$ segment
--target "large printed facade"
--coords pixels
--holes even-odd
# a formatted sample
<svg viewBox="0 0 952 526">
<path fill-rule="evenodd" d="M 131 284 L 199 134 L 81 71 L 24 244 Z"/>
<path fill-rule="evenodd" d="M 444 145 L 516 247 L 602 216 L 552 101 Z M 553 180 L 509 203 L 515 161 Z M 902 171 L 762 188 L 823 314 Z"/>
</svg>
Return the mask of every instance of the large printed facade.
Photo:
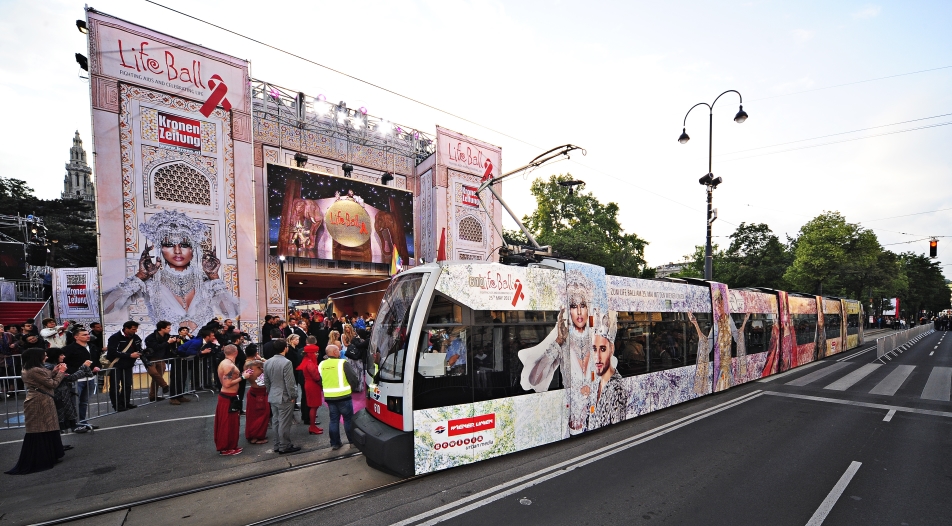
<svg viewBox="0 0 952 526">
<path fill-rule="evenodd" d="M 164 318 L 179 326 L 200 327 L 216 316 L 238 318 L 242 330 L 255 335 L 264 314 L 285 315 L 291 299 L 319 300 L 334 290 L 387 278 L 394 258 L 407 268 L 436 259 L 441 237 L 449 258 L 484 260 L 500 245 L 501 207 L 488 191 L 481 192 L 486 211 L 474 192 L 482 180 L 501 174 L 501 149 L 440 127 L 435 136 L 368 115 L 366 108 L 348 108 L 345 102 L 330 104 L 322 94 L 308 95 L 249 78 L 248 62 L 88 9 L 91 99 L 94 136 L 103 320 L 109 331 L 131 318 L 149 327 Z M 376 311 L 381 294 L 370 293 L 335 303 L 340 312 Z M 326 288 L 296 289 L 310 280 Z"/>
<path fill-rule="evenodd" d="M 243 329 L 258 326 L 255 301 L 254 220 L 251 179 L 252 154 L 247 62 L 90 10 L 88 14 L 90 73 L 94 142 L 96 148 L 97 200 L 104 321 L 109 331 L 131 318 L 149 327 L 161 319 L 194 328 L 205 324 L 214 316 L 241 317 Z"/>
</svg>

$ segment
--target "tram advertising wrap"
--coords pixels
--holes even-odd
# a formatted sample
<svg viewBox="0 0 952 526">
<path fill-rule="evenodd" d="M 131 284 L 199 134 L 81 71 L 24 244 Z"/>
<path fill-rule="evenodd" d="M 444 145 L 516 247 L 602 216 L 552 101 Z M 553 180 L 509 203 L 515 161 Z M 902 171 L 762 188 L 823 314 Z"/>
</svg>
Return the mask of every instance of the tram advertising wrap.
<svg viewBox="0 0 952 526">
<path fill-rule="evenodd" d="M 409 191 L 337 176 L 279 165 L 267 164 L 269 203 L 269 240 L 272 255 L 381 263 L 390 264 L 395 253 L 405 262 L 413 256 L 413 196 Z"/>
<path fill-rule="evenodd" d="M 649 280 L 606 275 L 602 267 L 561 260 L 550 265 L 519 267 L 488 263 L 452 262 L 426 265 L 401 274 L 394 283 L 417 283 L 419 307 L 408 307 L 409 298 L 384 297 L 384 305 L 394 304 L 401 322 L 388 324 L 390 335 L 381 337 L 382 369 L 388 376 L 372 387 L 373 415 L 357 417 L 358 444 L 371 461 L 403 474 L 421 474 L 483 460 L 557 441 L 778 373 L 859 345 L 863 338 L 854 326 L 863 310 L 857 301 L 802 295 L 764 289 L 731 290 L 723 283 Z M 366 427 L 378 437 L 412 433 L 412 472 L 400 457 L 376 452 L 400 450 L 374 442 Z M 365 418 L 375 418 L 398 430 L 381 434 L 379 427 L 367 427 Z M 408 419 L 398 398 L 411 395 L 404 388 L 413 390 L 407 406 L 413 417 Z M 398 368 L 405 348 L 407 373 Z"/>
</svg>

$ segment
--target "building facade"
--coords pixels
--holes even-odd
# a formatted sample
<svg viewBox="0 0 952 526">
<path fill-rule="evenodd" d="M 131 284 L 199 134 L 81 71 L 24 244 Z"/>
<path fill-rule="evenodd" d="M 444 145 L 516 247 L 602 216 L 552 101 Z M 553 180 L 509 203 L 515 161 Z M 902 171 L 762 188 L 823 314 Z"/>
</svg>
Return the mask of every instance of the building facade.
<svg viewBox="0 0 952 526">
<path fill-rule="evenodd" d="M 91 204 L 95 204 L 95 187 L 91 177 L 92 170 L 87 163 L 87 155 L 78 131 L 76 131 L 73 138 L 73 144 L 70 150 L 69 162 L 65 165 L 66 173 L 64 179 L 64 189 L 61 195 L 61 199 L 81 199 Z"/>
<path fill-rule="evenodd" d="M 88 9 L 90 76 L 98 190 L 95 195 L 100 233 L 100 274 L 104 320 L 110 331 L 131 317 L 148 329 L 161 319 L 196 328 L 213 316 L 237 318 L 242 330 L 256 335 L 264 314 L 285 316 L 289 305 L 312 305 L 331 296 L 337 313 L 375 314 L 394 266 L 408 267 L 435 260 L 440 253 L 451 259 L 486 260 L 501 246 L 501 207 L 488 190 L 478 193 L 479 184 L 501 173 L 501 148 L 437 126 L 433 133 L 408 127 L 369 114 L 368 110 L 327 101 L 324 94 L 307 94 L 249 77 L 248 62 Z"/>
</svg>

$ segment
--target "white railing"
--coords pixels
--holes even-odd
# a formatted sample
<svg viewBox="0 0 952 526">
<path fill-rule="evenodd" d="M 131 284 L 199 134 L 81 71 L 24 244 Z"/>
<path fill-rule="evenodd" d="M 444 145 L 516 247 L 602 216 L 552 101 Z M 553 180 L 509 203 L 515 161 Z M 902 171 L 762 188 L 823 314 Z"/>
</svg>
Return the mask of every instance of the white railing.
<svg viewBox="0 0 952 526">
<path fill-rule="evenodd" d="M 933 323 L 929 323 L 879 338 L 876 340 L 877 352 L 877 359 L 878 359 L 904 345 L 913 339 L 925 334 L 932 332 L 934 329 Z"/>
</svg>

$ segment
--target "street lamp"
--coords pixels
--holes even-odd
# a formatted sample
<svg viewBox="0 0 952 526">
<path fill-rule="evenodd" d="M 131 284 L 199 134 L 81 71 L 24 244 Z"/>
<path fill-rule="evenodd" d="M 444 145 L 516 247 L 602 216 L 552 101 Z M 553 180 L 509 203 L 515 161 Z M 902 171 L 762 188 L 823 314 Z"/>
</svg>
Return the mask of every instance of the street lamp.
<svg viewBox="0 0 952 526">
<path fill-rule="evenodd" d="M 719 95 L 711 104 L 703 102 L 694 105 L 687 113 L 684 118 L 682 134 L 678 137 L 678 142 L 682 144 L 689 142 L 690 138 L 686 131 L 686 119 L 693 109 L 701 105 L 709 107 L 709 166 L 708 173 L 699 179 L 700 184 L 706 186 L 707 200 L 706 244 L 705 249 L 704 279 L 712 280 L 712 224 L 716 218 L 716 211 L 712 207 L 713 189 L 723 182 L 721 177 L 715 177 L 712 172 L 712 141 L 713 119 L 713 108 L 719 98 L 725 94 L 732 92 L 737 94 L 741 100 L 739 110 L 733 120 L 739 124 L 746 121 L 748 117 L 742 106 L 742 96 L 737 90 L 727 90 Z"/>
</svg>

